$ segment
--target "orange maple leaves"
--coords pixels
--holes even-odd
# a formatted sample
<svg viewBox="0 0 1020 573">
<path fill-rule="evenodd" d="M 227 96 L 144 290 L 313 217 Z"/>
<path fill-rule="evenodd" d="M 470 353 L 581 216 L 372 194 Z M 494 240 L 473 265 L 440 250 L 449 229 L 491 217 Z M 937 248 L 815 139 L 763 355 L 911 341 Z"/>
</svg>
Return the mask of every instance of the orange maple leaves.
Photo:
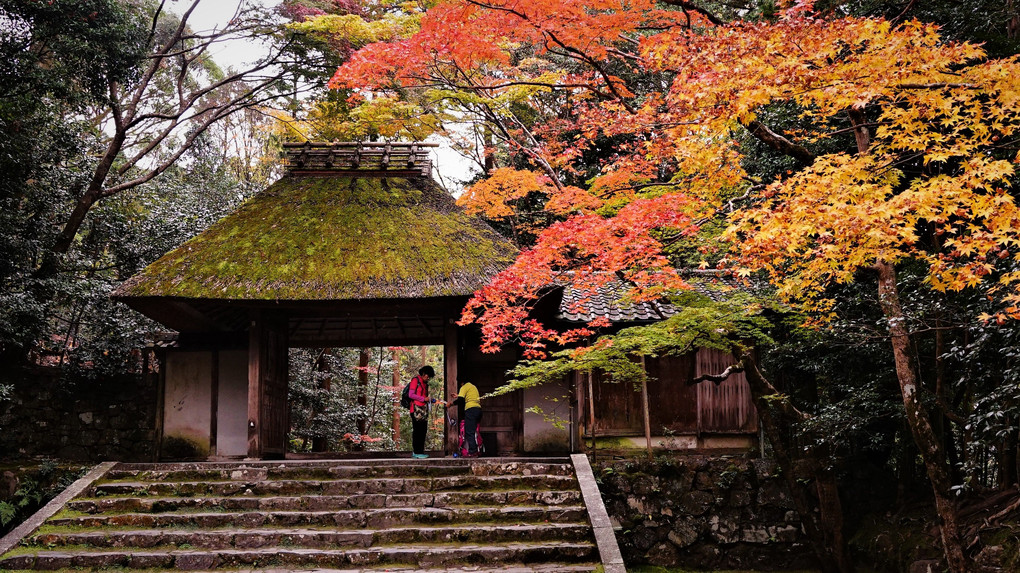
<svg viewBox="0 0 1020 573">
<path fill-rule="evenodd" d="M 591 296 L 611 281 L 621 281 L 631 287 L 629 297 L 634 301 L 660 298 L 672 290 L 689 288 L 663 253 L 663 244 L 653 233 L 664 228 L 688 236 L 698 233 L 690 212 L 690 198 L 681 194 L 671 194 L 652 199 L 638 199 L 628 204 L 611 218 L 596 214 L 582 214 L 552 225 L 543 231 L 534 247 L 523 252 L 511 267 L 496 276 L 491 284 L 478 291 L 465 308 L 461 324 L 477 322 L 482 326 L 485 350 L 494 351 L 507 342 L 516 339 L 521 343 L 528 357 L 540 356 L 549 343 L 566 344 L 594 333 L 589 327 L 560 332 L 546 327 L 530 316 L 531 308 L 552 289 L 569 284 L 583 295 Z M 588 327 L 608 326 L 603 320 L 595 320 Z"/>
<path fill-rule="evenodd" d="M 1020 215 L 1009 190 L 1017 158 L 1013 148 L 1020 125 L 1020 66 L 1015 58 L 988 62 L 978 45 L 943 42 L 934 26 L 911 22 L 898 25 L 879 19 L 815 17 L 810 2 L 796 2 L 775 20 L 717 25 L 682 11 L 660 10 L 650 1 L 513 0 L 473 1 L 453 0 L 441 2 L 423 17 L 420 31 L 401 41 L 369 46 L 338 71 L 332 82 L 368 89 L 416 85 L 459 94 L 466 107 L 485 106 L 496 118 L 515 105 L 541 110 L 559 104 L 528 151 L 544 170 L 567 168 L 600 138 L 614 138 L 615 151 L 585 189 L 567 188 L 552 194 L 549 201 L 561 214 L 581 213 L 543 230 L 535 247 L 471 301 L 464 319 L 481 323 L 491 346 L 520 336 L 531 352 L 578 335 L 551 332 L 530 319 L 527 312 L 551 284 L 568 280 L 587 290 L 611 276 L 630 282 L 641 296 L 654 296 L 681 286 L 657 238 L 664 232 L 695 233 L 692 220 L 726 204 L 721 193 L 749 186 L 734 133 L 757 122 L 761 107 L 783 101 L 801 110 L 807 126 L 796 145 L 779 132 L 771 140 L 800 148 L 807 169 L 767 186 L 736 207 L 727 232 L 736 261 L 749 270 L 766 270 L 785 295 L 823 308 L 826 286 L 848 280 L 878 261 L 920 260 L 930 265 L 929 282 L 936 289 L 956 289 L 983 284 L 994 274 L 1006 289 L 1020 284 L 1020 273 L 1001 268 L 1020 248 Z M 462 200 L 494 217 L 507 216 L 507 205 L 529 193 L 550 193 L 552 188 L 532 173 L 497 169 Z M 806 147 L 844 131 L 857 135 L 857 148 L 815 158 Z"/>
</svg>

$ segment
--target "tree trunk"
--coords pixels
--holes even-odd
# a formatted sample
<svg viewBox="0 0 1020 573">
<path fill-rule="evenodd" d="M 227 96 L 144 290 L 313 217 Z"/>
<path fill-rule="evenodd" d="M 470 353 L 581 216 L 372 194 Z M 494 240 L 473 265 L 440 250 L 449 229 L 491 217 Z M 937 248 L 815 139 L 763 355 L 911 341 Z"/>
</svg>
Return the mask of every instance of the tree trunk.
<svg viewBox="0 0 1020 573">
<path fill-rule="evenodd" d="M 361 451 L 364 449 L 360 437 L 366 435 L 367 432 L 365 412 L 367 408 L 367 393 L 369 377 L 367 371 L 370 359 L 370 349 L 362 347 L 359 352 L 358 383 L 357 402 L 360 407 L 360 412 L 357 418 L 357 430 L 360 438 L 355 442 L 352 449 L 356 451 Z"/>
<path fill-rule="evenodd" d="M 898 296 L 895 270 L 889 262 L 879 261 L 874 264 L 879 276 L 878 292 L 880 305 L 888 322 L 894 356 L 894 361 L 909 428 L 918 447 L 934 492 L 936 508 L 941 525 L 940 529 L 943 547 L 949 568 L 953 573 L 965 573 L 968 569 L 961 542 L 957 517 L 958 510 L 951 496 L 951 484 L 943 448 L 931 425 L 929 414 L 918 396 L 918 383 L 913 367 L 909 335 Z"/>
<path fill-rule="evenodd" d="M 53 252 L 63 254 L 68 253 L 81 226 L 90 210 L 103 197 L 103 187 L 113 167 L 115 160 L 122 150 L 127 138 L 127 134 L 121 108 L 115 97 L 118 87 L 116 83 L 110 83 L 110 95 L 113 102 L 111 109 L 114 120 L 114 133 L 105 150 L 95 170 L 85 193 L 78 199 L 72 212 L 65 223 L 52 248 Z"/>
<path fill-rule="evenodd" d="M 1018 431 L 1015 426 L 1002 441 L 1001 449 L 1001 453 L 999 457 L 999 467 L 997 487 L 1001 491 L 1013 488 L 1018 483 L 1017 466 L 1017 461 L 1018 443 L 1020 443 L 1020 436 L 1018 436 Z M 1015 416 L 1011 421 L 1013 423 L 1017 422 Z"/>
<path fill-rule="evenodd" d="M 326 358 L 332 354 L 332 350 L 327 348 L 321 351 L 316 362 L 315 370 L 320 373 L 325 373 L 329 371 L 329 366 Z M 315 436 L 312 440 L 312 452 L 324 452 L 328 451 L 328 437 L 324 436 Z M 331 389 L 331 376 L 323 376 L 318 383 L 319 388 L 329 392 Z"/>
<path fill-rule="evenodd" d="M 782 429 L 804 420 L 807 416 L 798 410 L 777 389 L 762 376 L 752 355 L 746 351 L 736 357 L 743 367 L 763 431 L 772 446 L 774 456 L 781 469 L 807 536 L 813 541 L 812 545 L 824 573 L 850 573 L 854 570 L 847 549 L 842 531 L 843 517 L 835 476 L 831 471 L 822 471 L 823 464 L 817 458 L 808 460 L 809 472 L 805 472 L 801 464 L 796 463 L 793 453 L 796 449 L 783 434 Z M 819 515 L 814 510 L 814 504 L 801 483 L 801 479 L 814 479 L 819 497 Z M 776 401 L 777 396 L 784 397 Z"/>
<path fill-rule="evenodd" d="M 400 348 L 395 346 L 392 350 L 392 358 L 394 362 L 392 370 L 392 383 L 398 392 L 392 408 L 392 432 L 393 440 L 396 450 L 400 440 L 400 408 L 399 404 L 400 396 L 400 392 L 402 389 L 401 380 L 400 357 Z"/>
</svg>

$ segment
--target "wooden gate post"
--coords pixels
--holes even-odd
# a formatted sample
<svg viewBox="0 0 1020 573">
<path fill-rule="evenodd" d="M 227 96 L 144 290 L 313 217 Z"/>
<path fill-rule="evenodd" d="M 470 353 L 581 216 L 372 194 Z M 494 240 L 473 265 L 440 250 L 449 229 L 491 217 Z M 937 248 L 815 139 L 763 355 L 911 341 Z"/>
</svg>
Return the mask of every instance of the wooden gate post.
<svg viewBox="0 0 1020 573">
<path fill-rule="evenodd" d="M 444 363 L 445 395 L 440 398 L 446 400 L 458 393 L 458 334 L 455 319 L 450 318 L 445 320 L 444 341 Z M 441 410 L 444 421 L 443 425 L 445 434 L 445 455 L 449 455 L 457 450 L 459 432 L 451 430 L 446 420 L 448 412 Z"/>
<path fill-rule="evenodd" d="M 251 317 L 249 336 L 248 405 L 248 459 L 281 458 L 285 457 L 289 415 L 287 398 L 288 376 L 288 355 L 287 318 L 269 315 L 257 310 Z"/>
</svg>

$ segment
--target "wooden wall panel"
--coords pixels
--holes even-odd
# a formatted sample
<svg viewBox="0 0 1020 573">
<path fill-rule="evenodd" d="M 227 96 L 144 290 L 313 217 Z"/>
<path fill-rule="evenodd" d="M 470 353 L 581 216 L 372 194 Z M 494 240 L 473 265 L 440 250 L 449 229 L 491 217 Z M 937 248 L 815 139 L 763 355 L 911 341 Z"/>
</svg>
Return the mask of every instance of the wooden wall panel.
<svg viewBox="0 0 1020 573">
<path fill-rule="evenodd" d="M 686 381 L 705 373 L 719 374 L 734 362 L 731 356 L 714 350 L 702 349 L 695 355 L 667 356 L 646 360 L 646 368 L 650 377 L 648 387 L 652 435 L 716 433 L 733 433 L 748 434 L 757 432 L 757 417 L 750 399 L 749 387 L 742 373 L 717 386 L 709 381 L 690 387 Z M 603 375 L 595 374 L 593 380 L 596 434 L 606 436 L 638 436 L 644 433 L 640 387 L 627 383 L 614 383 L 603 379 Z M 590 436 L 588 406 L 584 405 L 582 419 L 586 434 Z M 582 388 L 583 394 L 587 397 L 587 388 Z"/>
<path fill-rule="evenodd" d="M 593 384 L 595 415 L 595 430 L 597 435 L 632 435 L 643 434 L 643 420 L 640 387 L 630 383 L 617 383 L 609 381 L 602 373 L 593 373 Z"/>
<path fill-rule="evenodd" d="M 652 435 L 662 435 L 670 433 L 691 434 L 698 431 L 698 391 L 696 387 L 687 385 L 687 381 L 691 379 L 694 371 L 695 361 L 692 355 L 684 356 L 664 356 L 646 360 L 646 367 L 651 378 L 648 385 Z"/>
<path fill-rule="evenodd" d="M 758 430 L 756 413 L 751 400 L 749 387 L 744 375 L 740 373 L 731 376 L 719 385 L 709 382 L 700 383 L 697 387 L 700 416 L 700 431 L 722 433 L 754 433 Z M 704 349 L 698 350 L 696 376 L 721 373 L 736 362 L 731 355 L 716 350 Z"/>
<path fill-rule="evenodd" d="M 518 391 L 494 397 L 485 398 L 482 402 L 483 413 L 480 425 L 483 432 L 495 432 L 499 454 L 511 454 L 519 451 L 523 426 L 523 412 L 522 393 Z M 462 381 L 469 381 L 475 384 L 482 396 L 505 383 L 503 372 L 509 367 L 493 364 L 468 363 L 460 365 Z"/>
</svg>

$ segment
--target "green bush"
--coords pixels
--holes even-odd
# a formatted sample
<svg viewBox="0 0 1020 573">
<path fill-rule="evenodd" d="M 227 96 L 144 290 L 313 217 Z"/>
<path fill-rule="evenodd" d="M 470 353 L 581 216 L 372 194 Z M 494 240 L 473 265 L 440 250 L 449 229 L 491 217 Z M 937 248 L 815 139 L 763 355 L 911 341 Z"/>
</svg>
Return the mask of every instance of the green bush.
<svg viewBox="0 0 1020 573">
<path fill-rule="evenodd" d="M 18 480 L 18 487 L 11 499 L 0 501 L 0 537 L 12 530 L 87 472 L 87 468 L 79 466 L 61 466 L 51 460 L 45 460 L 37 466 L 11 468 Z"/>
</svg>

